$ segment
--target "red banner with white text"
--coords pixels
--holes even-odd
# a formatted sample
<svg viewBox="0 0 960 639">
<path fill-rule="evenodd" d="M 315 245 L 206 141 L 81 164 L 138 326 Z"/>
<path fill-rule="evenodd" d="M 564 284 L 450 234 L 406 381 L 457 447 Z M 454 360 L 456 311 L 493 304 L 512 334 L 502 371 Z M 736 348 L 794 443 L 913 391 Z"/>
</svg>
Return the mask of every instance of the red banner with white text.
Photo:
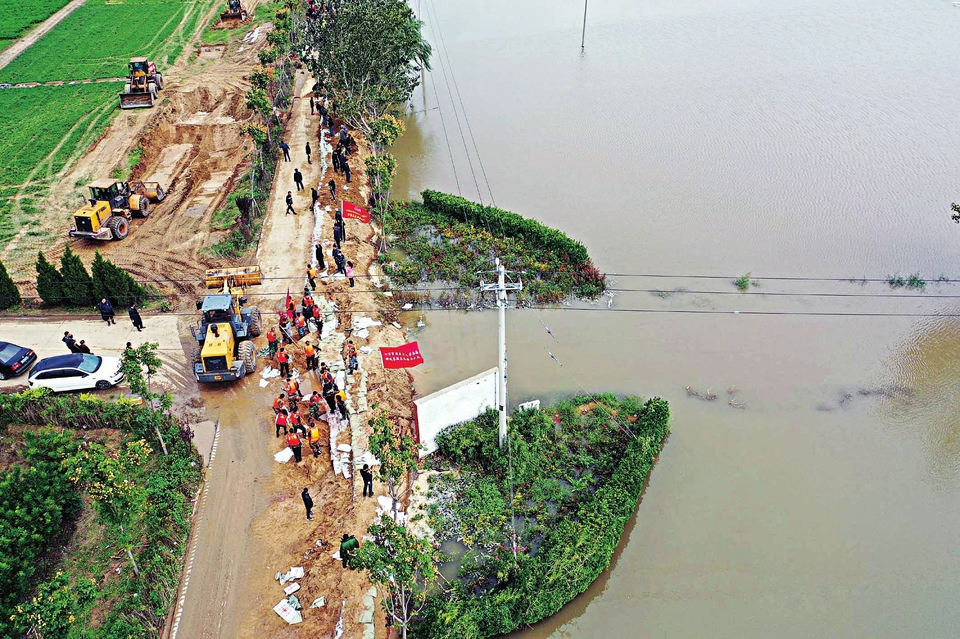
<svg viewBox="0 0 960 639">
<path fill-rule="evenodd" d="M 358 205 L 343 200 L 342 203 L 342 217 L 345 219 L 357 219 L 364 223 L 370 223 L 370 213 L 366 210 Z"/>
<path fill-rule="evenodd" d="M 424 361 L 417 342 L 413 342 L 397 347 L 381 347 L 380 351 L 383 365 L 385 369 L 398 369 L 414 367 L 425 362 Z"/>
</svg>

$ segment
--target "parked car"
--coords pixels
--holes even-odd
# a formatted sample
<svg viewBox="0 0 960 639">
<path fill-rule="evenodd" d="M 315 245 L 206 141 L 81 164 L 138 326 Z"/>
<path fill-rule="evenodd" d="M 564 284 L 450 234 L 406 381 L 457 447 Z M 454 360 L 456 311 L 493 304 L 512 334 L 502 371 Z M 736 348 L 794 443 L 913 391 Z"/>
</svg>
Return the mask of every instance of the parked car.
<svg viewBox="0 0 960 639">
<path fill-rule="evenodd" d="M 0 341 L 0 380 L 10 379 L 26 372 L 37 357 L 33 350 L 14 344 Z"/>
<path fill-rule="evenodd" d="M 94 389 L 105 390 L 122 382 L 124 378 L 121 359 L 114 357 L 103 357 L 87 354 L 68 354 L 41 359 L 34 367 L 28 379 L 29 387 L 45 387 L 57 392 L 75 390 Z"/>
</svg>

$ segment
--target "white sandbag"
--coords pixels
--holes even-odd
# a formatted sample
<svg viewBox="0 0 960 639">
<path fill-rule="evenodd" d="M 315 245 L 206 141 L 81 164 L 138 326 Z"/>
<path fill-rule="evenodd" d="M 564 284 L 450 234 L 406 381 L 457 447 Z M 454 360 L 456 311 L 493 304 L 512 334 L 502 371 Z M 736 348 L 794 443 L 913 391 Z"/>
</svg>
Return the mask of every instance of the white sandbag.
<svg viewBox="0 0 960 639">
<path fill-rule="evenodd" d="M 284 598 L 272 609 L 290 625 L 303 622 L 302 614 L 296 610 Z"/>
<path fill-rule="evenodd" d="M 294 582 L 284 588 L 285 594 L 290 595 L 298 591 L 301 587 L 299 583 Z"/>
<path fill-rule="evenodd" d="M 274 459 L 279 463 L 286 463 L 290 461 L 294 456 L 293 450 L 288 447 L 283 449 L 274 455 Z"/>
<path fill-rule="evenodd" d="M 298 579 L 304 577 L 305 572 L 303 567 L 291 567 L 288 576 L 292 579 Z"/>
</svg>

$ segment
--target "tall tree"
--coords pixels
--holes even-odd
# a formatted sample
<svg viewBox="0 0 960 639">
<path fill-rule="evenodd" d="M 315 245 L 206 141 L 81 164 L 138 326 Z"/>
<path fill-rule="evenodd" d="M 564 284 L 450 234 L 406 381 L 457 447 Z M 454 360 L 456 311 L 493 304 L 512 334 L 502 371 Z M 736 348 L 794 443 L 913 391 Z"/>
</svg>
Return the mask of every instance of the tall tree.
<svg viewBox="0 0 960 639">
<path fill-rule="evenodd" d="M 404 0 L 352 0 L 339 6 L 336 18 L 331 21 L 317 20 L 307 21 L 303 43 L 305 61 L 316 79 L 322 83 L 337 105 L 337 113 L 366 135 L 371 134 L 371 124 L 409 99 L 419 83 L 421 69 L 428 69 L 432 49 L 422 36 L 421 23 Z"/>
<path fill-rule="evenodd" d="M 400 489 L 405 476 L 417 469 L 419 457 L 418 452 L 419 446 L 413 439 L 408 436 L 398 433 L 382 411 L 367 422 L 372 428 L 372 432 L 369 437 L 370 452 L 380 461 L 379 472 L 381 479 L 387 483 L 389 493 L 393 501 L 393 515 L 396 516 L 397 506 L 400 496 Z M 375 411 L 378 406 L 373 405 Z"/>
<path fill-rule="evenodd" d="M 154 342 L 147 342 L 135 348 L 125 348 L 122 355 L 122 368 L 127 382 L 132 392 L 140 397 L 152 411 L 153 427 L 165 455 L 169 453 L 159 427 L 163 413 L 157 410 L 163 411 L 168 410 L 172 405 L 172 399 L 169 395 L 153 393 L 150 383 L 152 377 L 163 364 L 157 353 L 158 343 Z"/>
<path fill-rule="evenodd" d="M 0 262 L 0 310 L 8 309 L 21 304 L 21 295 L 16 285 L 8 273 L 2 262 Z"/>
<path fill-rule="evenodd" d="M 98 300 L 104 298 L 110 299 L 114 304 L 126 306 L 139 302 L 146 294 L 145 289 L 127 272 L 103 257 L 97 250 L 92 265 L 94 299 Z"/>
<path fill-rule="evenodd" d="M 436 580 L 438 555 L 431 542 L 416 536 L 387 516 L 383 516 L 381 524 L 374 524 L 367 531 L 377 541 L 364 543 L 356 555 L 355 562 L 358 567 L 367 571 L 370 578 L 385 595 L 381 601 L 387 614 L 400 629 L 401 637 L 406 639 L 408 624 L 422 609 L 426 601 L 426 596 Z"/>
<path fill-rule="evenodd" d="M 72 250 L 68 244 L 64 253 L 61 257 L 61 267 L 60 271 L 64 282 L 64 302 L 70 305 L 80 307 L 92 307 L 95 303 L 92 279 L 79 257 Z"/>
<path fill-rule="evenodd" d="M 37 278 L 37 288 L 38 296 L 42 299 L 43 303 L 49 306 L 56 306 L 61 305 L 64 301 L 64 282 L 63 277 L 56 267 L 47 260 L 43 252 L 39 250 L 36 264 Z"/>
</svg>

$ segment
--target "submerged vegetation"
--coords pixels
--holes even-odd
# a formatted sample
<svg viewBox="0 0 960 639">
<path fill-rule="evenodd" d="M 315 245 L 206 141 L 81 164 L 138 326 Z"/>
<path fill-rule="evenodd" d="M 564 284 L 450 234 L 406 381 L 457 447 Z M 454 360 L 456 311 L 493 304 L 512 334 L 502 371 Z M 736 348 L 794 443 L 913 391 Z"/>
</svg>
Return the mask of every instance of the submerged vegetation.
<svg viewBox="0 0 960 639">
<path fill-rule="evenodd" d="M 472 639 L 502 634 L 550 616 L 585 589 L 607 568 L 627 522 L 633 516 L 649 473 L 669 431 L 669 407 L 665 400 L 601 395 L 566 399 L 548 408 L 516 412 L 511 421 L 509 446 L 498 448 L 497 412 L 491 410 L 474 420 L 449 428 L 439 435 L 433 464 L 440 473 L 432 479 L 429 523 L 438 541 L 456 540 L 468 548 L 455 579 L 445 587 L 433 590 L 412 633 L 415 637 Z"/>
<path fill-rule="evenodd" d="M 397 237 L 392 243 L 394 252 L 379 256 L 385 271 L 399 285 L 414 285 L 422 281 L 450 281 L 465 289 L 475 289 L 483 278 L 490 279 L 494 256 L 499 256 L 508 270 L 520 273 L 525 288 L 518 297 L 518 301 L 532 300 L 539 303 L 559 302 L 571 295 L 594 300 L 605 291 L 605 278 L 594 265 L 583 244 L 556 230 L 514 213 L 477 204 L 463 198 L 426 189 L 422 194 L 423 201 L 394 204 L 391 208 L 388 233 Z"/>
</svg>

